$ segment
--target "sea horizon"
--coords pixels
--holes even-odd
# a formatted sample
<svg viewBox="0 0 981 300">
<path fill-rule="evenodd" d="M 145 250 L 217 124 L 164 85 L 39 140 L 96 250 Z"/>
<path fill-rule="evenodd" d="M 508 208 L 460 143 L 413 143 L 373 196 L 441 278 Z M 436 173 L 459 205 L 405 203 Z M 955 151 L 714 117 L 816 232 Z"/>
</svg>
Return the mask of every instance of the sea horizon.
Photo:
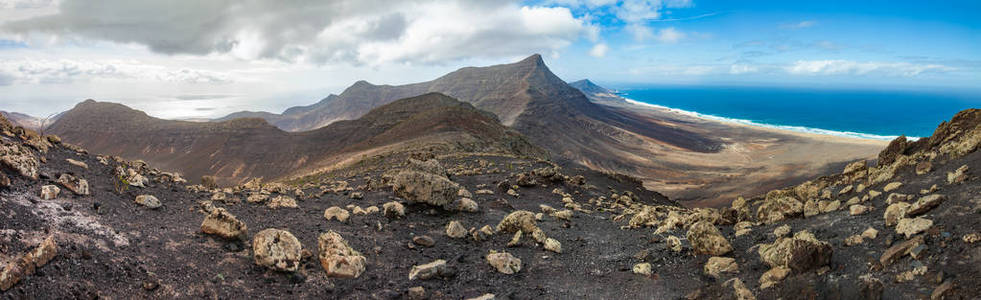
<svg viewBox="0 0 981 300">
<path fill-rule="evenodd" d="M 617 94 L 632 103 L 666 109 L 677 113 L 711 120 L 806 133 L 879 140 L 891 140 L 903 135 L 911 139 L 930 136 L 937 125 L 948 119 L 961 110 L 981 107 L 981 94 L 973 91 L 846 89 L 828 89 L 799 87 L 674 85 L 634 85 L 617 88 Z"/>
</svg>

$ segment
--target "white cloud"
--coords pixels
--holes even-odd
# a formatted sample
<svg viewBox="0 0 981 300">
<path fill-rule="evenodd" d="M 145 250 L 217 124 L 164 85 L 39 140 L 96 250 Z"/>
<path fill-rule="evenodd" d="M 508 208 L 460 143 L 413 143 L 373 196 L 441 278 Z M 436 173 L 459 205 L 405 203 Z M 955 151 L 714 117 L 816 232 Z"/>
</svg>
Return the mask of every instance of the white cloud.
<svg viewBox="0 0 981 300">
<path fill-rule="evenodd" d="M 604 43 L 600 43 L 596 45 L 589 51 L 589 55 L 596 57 L 604 57 L 607 53 L 609 49 L 609 47 Z"/>
<path fill-rule="evenodd" d="M 779 27 L 782 29 L 793 30 L 807 28 L 817 25 L 817 22 L 812 20 L 807 20 L 795 23 L 781 24 Z"/>
<path fill-rule="evenodd" d="M 747 64 L 733 64 L 730 66 L 729 73 L 736 75 L 740 74 L 755 73 L 760 71 L 760 67 L 755 65 Z"/>
<path fill-rule="evenodd" d="M 685 37 L 685 33 L 681 32 L 677 30 L 673 27 L 668 28 L 660 29 L 656 37 L 657 40 L 663 43 L 676 43 Z"/>
<path fill-rule="evenodd" d="M 37 33 L 143 45 L 157 53 L 202 55 L 226 54 L 245 59 L 269 58 L 287 61 L 304 61 L 318 63 L 342 62 L 376 65 L 390 62 L 433 63 L 472 57 L 510 57 L 538 52 L 554 53 L 583 36 L 598 40 L 598 29 L 578 19 L 565 7 L 522 6 L 512 1 L 438 1 L 432 0 L 392 1 L 369 0 L 315 1 L 285 5 L 278 2 L 256 1 L 242 2 L 227 0 L 205 1 L 192 0 L 154 1 L 116 0 L 98 1 L 64 0 L 56 13 L 3 24 L 3 30 L 17 34 L 32 34 Z"/>
<path fill-rule="evenodd" d="M 945 72 L 954 71 L 955 68 L 943 65 L 935 64 L 915 64 L 907 62 L 860 62 L 845 60 L 800 60 L 785 68 L 788 73 L 800 75 L 855 75 L 878 74 L 889 76 L 899 76 L 910 77 L 930 72 Z"/>
<path fill-rule="evenodd" d="M 635 41 L 640 42 L 647 40 L 654 37 L 654 34 L 650 27 L 642 24 L 637 23 L 633 23 L 625 26 L 625 30 L 630 33 Z"/>
<path fill-rule="evenodd" d="M 224 84 L 233 82 L 232 76 L 225 73 L 187 68 L 171 68 L 157 65 L 145 64 L 135 61 L 114 60 L 104 61 L 91 61 L 62 59 L 58 60 L 36 59 L 21 59 L 17 60 L 0 60 L 0 78 L 7 77 L 0 80 L 0 85 L 21 84 L 61 84 L 82 81 L 101 80 L 167 82 L 172 82 L 198 84 Z"/>
</svg>

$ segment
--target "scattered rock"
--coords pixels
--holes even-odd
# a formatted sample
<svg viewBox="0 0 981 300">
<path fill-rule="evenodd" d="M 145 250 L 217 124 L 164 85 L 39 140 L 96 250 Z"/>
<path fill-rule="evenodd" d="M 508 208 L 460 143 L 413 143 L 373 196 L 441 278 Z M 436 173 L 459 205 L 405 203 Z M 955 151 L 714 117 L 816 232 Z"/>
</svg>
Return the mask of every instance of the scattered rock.
<svg viewBox="0 0 981 300">
<path fill-rule="evenodd" d="M 896 231 L 897 233 L 905 235 L 907 239 L 914 235 L 927 230 L 933 225 L 933 221 L 931 220 L 920 217 L 914 218 L 904 218 L 899 220 L 896 226 Z"/>
<path fill-rule="evenodd" d="M 383 204 L 383 211 L 385 216 L 389 218 L 400 218 L 405 216 L 405 210 L 404 206 L 400 203 L 395 201 L 392 201 L 387 203 Z"/>
<path fill-rule="evenodd" d="M 299 268 L 302 246 L 298 240 L 288 231 L 278 229 L 270 228 L 261 231 L 254 236 L 252 245 L 253 255 L 256 264 L 262 266 L 278 271 L 289 272 L 295 271 Z"/>
<path fill-rule="evenodd" d="M 722 257 L 715 256 L 710 258 L 709 259 L 704 266 L 703 270 L 705 274 L 716 278 L 720 277 L 722 273 L 734 273 L 738 272 L 738 265 L 734 258 Z"/>
<path fill-rule="evenodd" d="M 947 198 L 941 194 L 931 194 L 920 198 L 910 206 L 908 210 L 905 215 L 909 217 L 914 217 L 925 213 L 937 206 L 941 204 Z"/>
<path fill-rule="evenodd" d="M 932 163 L 928 161 L 924 161 L 919 163 L 915 166 L 915 173 L 918 175 L 923 175 L 931 171 L 932 169 Z"/>
<path fill-rule="evenodd" d="M 43 200 L 52 200 L 57 198 L 60 192 L 60 188 L 54 185 L 45 185 L 41 187 L 40 198 Z"/>
<path fill-rule="evenodd" d="M 866 161 L 862 160 L 863 161 L 858 161 L 851 163 L 847 165 L 846 166 L 843 171 L 842 174 L 846 174 L 861 170 L 865 168 L 866 166 Z"/>
<path fill-rule="evenodd" d="M 899 188 L 904 184 L 901 182 L 892 182 L 887 184 L 883 187 L 883 191 L 886 192 L 890 192 Z"/>
<path fill-rule="evenodd" d="M 708 221 L 698 221 L 690 227 L 686 237 L 691 242 L 694 253 L 699 254 L 707 254 L 717 256 L 725 254 L 732 251 L 732 247 L 728 241 L 714 225 Z"/>
<path fill-rule="evenodd" d="M 426 247 L 433 247 L 435 244 L 435 240 L 432 238 L 426 235 L 423 235 L 419 236 L 414 236 L 412 240 L 414 244 Z"/>
<path fill-rule="evenodd" d="M 247 227 L 245 223 L 239 220 L 225 209 L 219 207 L 211 210 L 202 223 L 201 228 L 202 232 L 219 236 L 228 239 L 240 239 L 244 240 L 247 233 Z"/>
<path fill-rule="evenodd" d="M 469 212 L 476 212 L 479 210 L 478 205 L 476 202 L 469 198 L 461 198 L 456 200 L 453 206 L 456 210 L 460 211 Z"/>
<path fill-rule="evenodd" d="M 788 267 L 798 272 L 802 272 L 817 268 L 826 265 L 830 262 L 833 250 L 829 244 L 825 242 L 817 240 L 814 235 L 807 231 L 799 231 L 792 237 L 779 238 L 773 244 L 760 244 L 758 252 L 763 262 L 772 267 Z"/>
<path fill-rule="evenodd" d="M 762 204 L 757 210 L 757 219 L 766 223 L 769 224 L 776 222 L 795 215 L 799 215 L 803 213 L 803 204 L 795 198 L 787 196 L 780 197 L 768 195 Z"/>
<path fill-rule="evenodd" d="M 745 285 L 741 279 L 737 278 L 733 278 L 728 280 L 724 284 L 725 287 L 731 287 L 736 300 L 756 300 L 756 298 L 753 294 Z"/>
<path fill-rule="evenodd" d="M 444 176 L 415 171 L 401 171 L 393 178 L 393 189 L 396 196 L 403 198 L 411 202 L 419 202 L 441 207 L 448 207 L 456 198 L 457 193 L 462 188 L 456 183 L 451 181 Z"/>
<path fill-rule="evenodd" d="M 366 258 L 359 252 L 350 247 L 346 241 L 337 233 L 333 231 L 329 231 L 326 233 L 321 233 L 318 239 L 319 253 L 319 259 L 326 272 L 328 277 L 353 278 L 357 278 L 364 272 L 366 265 Z"/>
<path fill-rule="evenodd" d="M 350 199 L 360 200 L 361 199 L 364 197 L 362 192 L 351 192 L 349 195 Z"/>
<path fill-rule="evenodd" d="M 90 194 L 88 182 L 84 179 L 80 179 L 70 174 L 64 173 L 58 178 L 57 182 L 64 187 L 77 195 L 88 195 Z"/>
<path fill-rule="evenodd" d="M 851 205 L 849 208 L 849 214 L 853 216 L 866 214 L 868 211 L 868 207 L 863 205 L 855 204 L 856 205 Z"/>
<path fill-rule="evenodd" d="M 768 271 L 763 274 L 759 280 L 760 284 L 760 289 L 766 289 L 771 287 L 780 282 L 790 274 L 791 269 L 786 267 L 777 266 L 772 268 Z"/>
<path fill-rule="evenodd" d="M 0 143 L 0 165 L 5 166 L 18 172 L 21 176 L 36 180 L 39 174 L 38 170 L 39 162 L 30 149 L 19 144 L 17 144 L 2 142 L 4 143 Z"/>
<path fill-rule="evenodd" d="M 652 266 L 650 263 L 639 263 L 634 265 L 632 269 L 633 273 L 642 275 L 649 276 L 653 273 Z"/>
<path fill-rule="evenodd" d="M 446 261 L 441 259 L 437 260 L 426 264 L 413 266 L 410 271 L 408 276 L 409 280 L 416 280 L 414 279 L 426 280 L 434 278 L 441 275 L 441 272 L 445 274 L 446 266 Z"/>
<path fill-rule="evenodd" d="M 32 250 L 9 262 L 0 272 L 0 291 L 7 291 L 26 276 L 33 275 L 37 269 L 45 265 L 53 259 L 57 254 L 57 245 L 53 236 L 48 236 L 36 247 Z"/>
<path fill-rule="evenodd" d="M 346 210 L 336 206 L 332 206 L 334 207 L 327 208 L 324 213 L 324 217 L 329 221 L 330 220 L 335 219 L 340 222 L 347 222 L 351 214 Z"/>
<path fill-rule="evenodd" d="M 968 167 L 967 165 L 963 165 L 953 172 L 947 172 L 947 184 L 954 184 L 962 182 L 967 179 L 967 175 Z"/>
<path fill-rule="evenodd" d="M 492 250 L 486 257 L 487 262 L 499 272 L 505 274 L 513 274 L 519 272 L 521 269 L 521 260 L 506 252 L 496 252 Z"/>
<path fill-rule="evenodd" d="M 773 230 L 773 235 L 779 238 L 779 237 L 783 237 L 791 233 L 791 228 L 789 225 L 785 224 L 786 225 L 779 226 Z"/>
<path fill-rule="evenodd" d="M 680 238 L 679 238 L 675 236 L 668 236 L 665 240 L 666 245 L 668 249 L 670 249 L 675 252 L 681 252 L 682 250 L 682 246 Z"/>
<path fill-rule="evenodd" d="M 135 202 L 146 207 L 151 209 L 155 209 L 161 207 L 161 202 L 155 196 L 149 195 L 140 195 L 135 198 Z"/>
<path fill-rule="evenodd" d="M 545 241 L 544 245 L 544 249 L 548 251 L 551 251 L 557 253 L 562 253 L 562 248 L 561 243 L 556 240 L 551 238 L 547 238 Z"/>
<path fill-rule="evenodd" d="M 271 199 L 267 204 L 268 208 L 297 208 L 298 206 L 295 199 L 292 197 L 281 195 Z"/>
<path fill-rule="evenodd" d="M 573 211 L 571 210 L 564 210 L 560 211 L 556 211 L 550 214 L 553 217 L 563 220 L 571 220 L 571 219 L 573 215 Z"/>
<path fill-rule="evenodd" d="M 888 206 L 884 214 L 885 226 L 893 226 L 897 224 L 899 220 L 905 218 L 906 214 L 910 207 L 910 204 L 903 202 L 898 202 Z"/>
<path fill-rule="evenodd" d="M 967 234 L 962 237 L 963 242 L 970 244 L 977 243 L 975 242 L 981 241 L 981 234 L 977 233 L 969 233 L 971 234 Z"/>
<path fill-rule="evenodd" d="M 906 255 L 909 251 L 911 249 L 921 244 L 923 244 L 924 240 L 923 236 L 918 236 L 914 238 L 897 244 L 885 250 L 879 260 L 879 261 L 883 266 L 887 266 L 891 264 L 900 258 Z"/>
<path fill-rule="evenodd" d="M 65 161 L 72 165 L 85 169 L 88 169 L 88 165 L 85 163 L 84 162 L 69 158 Z"/>
<path fill-rule="evenodd" d="M 446 233 L 448 237 L 455 238 L 461 238 L 465 237 L 468 233 L 465 227 L 458 221 L 450 221 L 446 228 Z"/>
<path fill-rule="evenodd" d="M 265 194 L 257 193 L 253 193 L 246 198 L 246 201 L 250 203 L 260 203 L 264 202 L 269 199 L 269 196 Z"/>
<path fill-rule="evenodd" d="M 507 215 L 496 227 L 497 231 L 512 233 L 520 230 L 525 233 L 533 233 L 537 227 L 535 220 L 534 214 L 528 211 L 522 210 L 518 210 Z"/>
</svg>

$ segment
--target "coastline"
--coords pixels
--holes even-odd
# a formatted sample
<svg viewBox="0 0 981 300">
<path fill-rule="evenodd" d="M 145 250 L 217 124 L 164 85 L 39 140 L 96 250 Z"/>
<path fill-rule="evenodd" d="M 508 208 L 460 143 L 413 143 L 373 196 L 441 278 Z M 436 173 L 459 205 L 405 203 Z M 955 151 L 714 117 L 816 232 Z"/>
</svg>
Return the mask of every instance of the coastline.
<svg viewBox="0 0 981 300">
<path fill-rule="evenodd" d="M 831 130 L 801 126 L 760 123 L 755 121 L 743 119 L 725 117 L 674 108 L 644 102 L 617 95 L 626 102 L 635 105 L 651 109 L 655 109 L 688 117 L 736 125 L 748 126 L 758 128 L 811 136 L 818 136 L 855 139 L 868 141 L 887 142 L 899 137 L 895 136 L 880 135 L 856 132 Z M 914 137 L 906 136 L 910 140 L 916 140 L 920 137 Z"/>
</svg>

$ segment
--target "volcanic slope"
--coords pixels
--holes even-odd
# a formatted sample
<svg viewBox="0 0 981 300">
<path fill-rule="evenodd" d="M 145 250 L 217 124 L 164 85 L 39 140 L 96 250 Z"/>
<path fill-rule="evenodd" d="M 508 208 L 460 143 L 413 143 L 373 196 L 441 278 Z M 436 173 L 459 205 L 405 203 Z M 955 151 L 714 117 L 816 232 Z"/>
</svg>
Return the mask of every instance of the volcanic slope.
<svg viewBox="0 0 981 300">
<path fill-rule="evenodd" d="M 494 115 L 477 110 L 472 106 L 438 93 L 430 93 L 396 101 L 376 108 L 356 120 L 337 122 L 317 130 L 293 133 L 280 130 L 261 119 L 237 119 L 224 122 L 209 123 L 161 120 L 119 104 L 87 100 L 66 113 L 49 127 L 49 131 L 97 153 L 120 156 L 129 159 L 140 159 L 163 168 L 177 171 L 194 180 L 206 175 L 215 176 L 220 184 L 237 184 L 254 177 L 276 180 L 323 170 L 368 159 L 379 159 L 420 149 L 451 152 L 464 151 L 503 153 L 543 157 L 545 152 L 530 144 L 519 134 L 501 125 Z"/>
</svg>

